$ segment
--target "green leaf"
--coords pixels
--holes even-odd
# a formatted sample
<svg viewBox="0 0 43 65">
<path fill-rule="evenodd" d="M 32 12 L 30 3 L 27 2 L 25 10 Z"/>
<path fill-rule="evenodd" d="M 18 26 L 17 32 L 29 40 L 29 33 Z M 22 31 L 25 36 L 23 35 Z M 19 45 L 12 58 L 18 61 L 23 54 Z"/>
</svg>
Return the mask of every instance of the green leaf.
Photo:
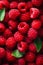
<svg viewBox="0 0 43 65">
<path fill-rule="evenodd" d="M 12 52 L 12 56 L 17 57 L 15 58 L 19 58 L 23 57 L 24 53 L 19 52 L 19 50 L 16 50 Z"/>
<path fill-rule="evenodd" d="M 5 16 L 5 9 L 4 7 L 1 11 L 0 9 L 0 21 L 3 21 Z"/>
<path fill-rule="evenodd" d="M 41 52 L 40 51 L 42 47 L 42 42 L 40 38 L 36 38 L 38 39 L 35 39 L 34 43 L 35 43 L 37 50 L 37 52 Z"/>
</svg>

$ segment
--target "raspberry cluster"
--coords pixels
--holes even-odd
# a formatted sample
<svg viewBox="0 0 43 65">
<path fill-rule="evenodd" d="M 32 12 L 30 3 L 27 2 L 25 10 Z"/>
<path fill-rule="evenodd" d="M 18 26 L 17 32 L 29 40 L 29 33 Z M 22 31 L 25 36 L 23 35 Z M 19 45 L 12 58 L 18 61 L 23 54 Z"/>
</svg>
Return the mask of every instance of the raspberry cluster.
<svg viewBox="0 0 43 65">
<path fill-rule="evenodd" d="M 0 0 L 0 9 L 1 11 L 4 7 L 5 9 L 5 16 L 3 20 L 4 21 L 0 21 L 0 65 L 43 65 L 43 0 Z M 40 51 L 38 52 L 37 53 L 37 48 L 34 41 L 36 38 L 40 38 L 42 42 L 41 45 L 42 43 L 42 47 Z M 17 49 L 20 53 L 24 53 L 24 56 L 19 58 L 16 57 L 12 55 L 12 52 Z"/>
</svg>

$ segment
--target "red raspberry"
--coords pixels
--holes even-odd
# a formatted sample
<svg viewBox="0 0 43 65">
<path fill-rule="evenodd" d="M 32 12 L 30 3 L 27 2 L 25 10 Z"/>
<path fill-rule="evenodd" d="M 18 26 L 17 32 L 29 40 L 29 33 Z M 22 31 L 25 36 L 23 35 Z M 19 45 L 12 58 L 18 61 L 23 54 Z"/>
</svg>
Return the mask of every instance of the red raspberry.
<svg viewBox="0 0 43 65">
<path fill-rule="evenodd" d="M 13 57 L 11 53 L 7 51 L 6 53 L 6 57 L 7 61 L 12 62 L 14 62 L 16 59 L 14 56 Z"/>
<path fill-rule="evenodd" d="M 19 10 L 15 9 L 11 9 L 9 12 L 9 18 L 15 20 L 20 14 Z"/>
<path fill-rule="evenodd" d="M 33 19 L 37 17 L 38 17 L 39 13 L 40 13 L 39 10 L 40 9 L 34 8 L 30 8 L 30 17 Z"/>
<path fill-rule="evenodd" d="M 37 37 L 37 31 L 32 28 L 30 28 L 28 32 L 28 37 L 33 40 L 34 39 Z"/>
<path fill-rule="evenodd" d="M 42 28 L 38 31 L 40 32 L 38 32 L 40 37 L 43 37 L 43 28 Z"/>
<path fill-rule="evenodd" d="M 17 21 L 10 20 L 8 23 L 10 31 L 11 30 L 15 30 L 17 27 Z"/>
<path fill-rule="evenodd" d="M 6 63 L 4 64 L 1 65 L 10 65 Z"/>
<path fill-rule="evenodd" d="M 32 7 L 32 3 L 33 2 L 29 1 L 27 3 L 27 9 L 30 9 Z"/>
<path fill-rule="evenodd" d="M 4 8 L 3 7 L 3 5 L 0 0 L 0 9 Z"/>
<path fill-rule="evenodd" d="M 32 28 L 37 29 L 35 30 L 40 29 L 41 25 L 41 21 L 39 20 L 33 20 L 32 24 Z"/>
<path fill-rule="evenodd" d="M 5 25 L 2 23 L 0 23 L 0 32 L 4 32 L 5 30 Z"/>
<path fill-rule="evenodd" d="M 16 41 L 15 41 L 14 37 L 9 37 L 6 42 L 6 46 L 7 48 L 12 50 L 15 46 L 16 45 Z"/>
<path fill-rule="evenodd" d="M 29 25 L 25 22 L 20 22 L 18 26 L 18 30 L 22 33 L 26 33 L 28 31 L 29 27 Z"/>
<path fill-rule="evenodd" d="M 10 29 L 6 29 L 4 32 L 4 37 L 7 38 L 12 36 L 12 33 Z"/>
<path fill-rule="evenodd" d="M 6 39 L 2 36 L 0 36 L 0 46 L 4 46 L 6 42 Z"/>
<path fill-rule="evenodd" d="M 19 46 L 17 46 L 19 51 L 21 52 L 25 52 L 27 49 L 27 43 L 22 41 L 17 45 Z"/>
<path fill-rule="evenodd" d="M 18 42 L 22 41 L 24 37 L 21 33 L 17 31 L 14 35 L 15 40 Z"/>
<path fill-rule="evenodd" d="M 30 20 L 30 13 L 28 11 L 27 13 L 21 14 L 20 20 L 22 21 L 26 21 Z"/>
<path fill-rule="evenodd" d="M 29 51 L 36 52 L 36 47 L 34 43 L 31 43 L 28 47 Z"/>
<path fill-rule="evenodd" d="M 31 52 L 28 52 L 25 57 L 25 60 L 29 62 L 33 62 L 35 59 L 35 54 Z"/>
<path fill-rule="evenodd" d="M 43 55 L 39 55 L 36 60 L 36 64 L 39 65 L 43 65 Z"/>
<path fill-rule="evenodd" d="M 22 13 L 26 12 L 27 7 L 25 2 L 20 2 L 18 5 L 18 10 L 19 8 L 20 12 L 24 12 Z"/>
<path fill-rule="evenodd" d="M 34 63 L 29 63 L 26 65 L 37 65 Z"/>
<path fill-rule="evenodd" d="M 0 47 L 0 59 L 4 58 L 5 56 L 5 49 Z"/>
<path fill-rule="evenodd" d="M 42 4 L 42 0 L 32 0 L 33 5 L 38 6 L 40 6 Z"/>
<path fill-rule="evenodd" d="M 11 9 L 16 8 L 17 8 L 18 4 L 16 1 L 14 1 L 10 3 L 10 7 Z"/>
<path fill-rule="evenodd" d="M 22 58 L 18 60 L 18 65 L 25 65 L 25 61 L 24 58 Z"/>
</svg>

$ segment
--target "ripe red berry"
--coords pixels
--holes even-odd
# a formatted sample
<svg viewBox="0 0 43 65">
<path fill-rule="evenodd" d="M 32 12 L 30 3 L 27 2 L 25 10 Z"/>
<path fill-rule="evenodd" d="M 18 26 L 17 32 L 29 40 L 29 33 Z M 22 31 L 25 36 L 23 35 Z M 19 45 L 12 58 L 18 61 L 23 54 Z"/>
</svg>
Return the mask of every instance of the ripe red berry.
<svg viewBox="0 0 43 65">
<path fill-rule="evenodd" d="M 0 0 L 0 9 L 4 8 L 3 7 L 3 5 Z"/>
<path fill-rule="evenodd" d="M 43 55 L 39 55 L 36 60 L 36 64 L 39 65 L 43 65 Z"/>
<path fill-rule="evenodd" d="M 10 8 L 12 9 L 17 8 L 18 4 L 16 1 L 12 1 L 10 4 Z"/>
<path fill-rule="evenodd" d="M 25 57 L 25 60 L 29 62 L 33 62 L 35 59 L 35 54 L 31 52 L 28 52 Z"/>
<path fill-rule="evenodd" d="M 15 41 L 14 37 L 9 37 L 6 42 L 6 46 L 7 48 L 12 50 L 15 46 L 16 45 L 16 41 Z"/>
<path fill-rule="evenodd" d="M 22 58 L 18 60 L 18 65 L 25 65 L 25 61 L 24 58 Z"/>
<path fill-rule="evenodd" d="M 38 6 L 40 6 L 42 4 L 42 0 L 32 0 L 33 5 Z"/>
<path fill-rule="evenodd" d="M 25 2 L 20 2 L 18 5 L 18 7 L 19 11 L 24 13 L 25 12 L 26 12 L 27 7 Z"/>
<path fill-rule="evenodd" d="M 29 63 L 26 65 L 37 65 L 34 63 Z"/>
<path fill-rule="evenodd" d="M 39 20 L 33 20 L 32 24 L 32 28 L 37 29 L 35 30 L 40 29 L 41 25 L 41 21 Z"/>
<path fill-rule="evenodd" d="M 31 43 L 28 47 L 29 51 L 35 52 L 36 54 L 36 47 L 34 43 Z"/>
<path fill-rule="evenodd" d="M 12 33 L 10 29 L 6 29 L 4 32 L 4 37 L 7 38 L 12 36 Z"/>
<path fill-rule="evenodd" d="M 35 8 L 30 8 L 30 16 L 32 19 L 37 18 L 40 12 L 39 13 L 39 9 Z"/>
<path fill-rule="evenodd" d="M 2 23 L 0 23 L 0 32 L 4 32 L 5 30 L 5 25 Z"/>
<path fill-rule="evenodd" d="M 9 18 L 15 20 L 20 14 L 19 10 L 17 9 L 11 9 L 9 12 Z"/>
<path fill-rule="evenodd" d="M 0 47 L 0 59 L 4 58 L 5 56 L 5 49 Z"/>
<path fill-rule="evenodd" d="M 32 39 L 32 40 L 36 38 L 37 36 L 37 31 L 35 29 L 31 28 L 30 28 L 28 32 L 28 37 Z"/>
<path fill-rule="evenodd" d="M 10 20 L 8 23 L 10 31 L 11 30 L 15 30 L 17 27 L 17 21 Z"/>
<path fill-rule="evenodd" d="M 22 41 L 24 37 L 21 33 L 17 31 L 16 33 L 15 31 L 14 37 L 17 42 L 18 42 Z"/>
<path fill-rule="evenodd" d="M 27 43 L 22 41 L 17 45 L 19 46 L 17 46 L 19 51 L 21 52 L 25 52 L 27 49 Z"/>
<path fill-rule="evenodd" d="M 21 14 L 20 20 L 22 21 L 26 21 L 30 20 L 30 14 L 31 13 L 27 12 L 23 14 Z"/>
<path fill-rule="evenodd" d="M 12 62 L 13 62 L 17 59 L 13 56 L 12 55 L 10 52 L 6 51 L 6 57 L 7 61 Z"/>
<path fill-rule="evenodd" d="M 21 33 L 26 33 L 28 31 L 29 27 L 29 25 L 25 22 L 21 22 L 20 24 L 19 22 L 18 29 Z"/>
<path fill-rule="evenodd" d="M 6 39 L 2 36 L 0 36 L 0 46 L 4 46 L 6 42 Z"/>
</svg>

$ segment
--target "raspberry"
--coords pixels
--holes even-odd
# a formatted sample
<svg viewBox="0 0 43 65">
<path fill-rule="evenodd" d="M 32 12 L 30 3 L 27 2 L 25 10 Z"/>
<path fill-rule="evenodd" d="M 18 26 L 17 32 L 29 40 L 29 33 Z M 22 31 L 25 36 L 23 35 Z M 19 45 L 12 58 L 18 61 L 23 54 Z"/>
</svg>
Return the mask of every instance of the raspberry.
<svg viewBox="0 0 43 65">
<path fill-rule="evenodd" d="M 18 29 L 21 33 L 26 33 L 28 31 L 29 27 L 29 25 L 25 22 L 21 22 L 20 24 L 19 22 Z"/>
<path fill-rule="evenodd" d="M 30 16 L 32 19 L 37 18 L 40 12 L 39 13 L 39 9 L 35 8 L 30 8 Z"/>
<path fill-rule="evenodd" d="M 19 10 L 15 9 L 11 9 L 9 12 L 9 18 L 15 20 L 20 14 Z"/>
<path fill-rule="evenodd" d="M 25 61 L 24 58 L 22 58 L 18 60 L 18 65 L 25 65 Z"/>
<path fill-rule="evenodd" d="M 31 43 L 28 47 L 29 51 L 36 52 L 36 47 L 34 43 Z"/>
<path fill-rule="evenodd" d="M 5 49 L 0 47 L 0 59 L 4 58 L 5 56 Z"/>
<path fill-rule="evenodd" d="M 43 65 L 43 55 L 39 55 L 36 60 L 36 64 L 39 65 Z"/>
<path fill-rule="evenodd" d="M 14 35 L 15 40 L 18 42 L 22 41 L 24 37 L 21 33 L 17 31 Z"/>
<path fill-rule="evenodd" d="M 28 52 L 25 57 L 25 60 L 29 62 L 33 62 L 35 59 L 35 54 L 31 52 Z"/>
<path fill-rule="evenodd" d="M 7 48 L 12 50 L 15 46 L 16 45 L 16 41 L 15 41 L 14 37 L 9 37 L 6 42 L 6 46 Z"/>
<path fill-rule="evenodd" d="M 43 0 L 32 0 L 33 5 L 38 6 L 40 6 L 41 5 Z"/>
<path fill-rule="evenodd" d="M 6 29 L 4 32 L 4 37 L 7 38 L 12 36 L 12 33 L 10 29 Z"/>
<path fill-rule="evenodd" d="M 19 51 L 21 52 L 25 52 L 27 49 L 27 43 L 22 41 L 17 45 L 19 46 L 17 46 Z"/>
<path fill-rule="evenodd" d="M 15 30 L 17 27 L 17 21 L 10 20 L 8 23 L 10 31 L 11 30 Z"/>
<path fill-rule="evenodd" d="M 37 29 L 35 30 L 40 29 L 41 25 L 41 21 L 39 20 L 33 20 L 32 24 L 32 28 Z"/>
<path fill-rule="evenodd" d="M 3 7 L 3 5 L 0 0 L 0 9 L 4 8 Z"/>
<path fill-rule="evenodd" d="M 10 8 L 12 9 L 17 8 L 18 4 L 16 1 L 14 1 L 10 3 Z"/>
<path fill-rule="evenodd" d="M 26 65 L 37 65 L 34 63 L 29 63 Z"/>
<path fill-rule="evenodd" d="M 2 36 L 0 36 L 0 46 L 4 46 L 6 42 L 6 39 Z"/>
<path fill-rule="evenodd" d="M 20 2 L 18 5 L 18 10 L 19 8 L 20 12 L 24 12 L 22 13 L 26 12 L 27 7 L 25 2 Z"/>
<path fill-rule="evenodd" d="M 5 25 L 2 23 L 0 23 L 0 32 L 4 32 L 5 30 Z"/>
<path fill-rule="evenodd" d="M 30 14 L 31 13 L 27 12 L 23 14 L 21 14 L 20 20 L 22 21 L 26 21 L 30 20 Z"/>
<path fill-rule="evenodd" d="M 6 57 L 7 61 L 12 62 L 14 62 L 16 59 L 14 56 L 13 57 L 11 53 L 7 51 L 6 53 Z"/>
<path fill-rule="evenodd" d="M 28 37 L 33 40 L 34 39 L 37 37 L 37 31 L 32 28 L 30 28 L 28 32 Z"/>
</svg>

